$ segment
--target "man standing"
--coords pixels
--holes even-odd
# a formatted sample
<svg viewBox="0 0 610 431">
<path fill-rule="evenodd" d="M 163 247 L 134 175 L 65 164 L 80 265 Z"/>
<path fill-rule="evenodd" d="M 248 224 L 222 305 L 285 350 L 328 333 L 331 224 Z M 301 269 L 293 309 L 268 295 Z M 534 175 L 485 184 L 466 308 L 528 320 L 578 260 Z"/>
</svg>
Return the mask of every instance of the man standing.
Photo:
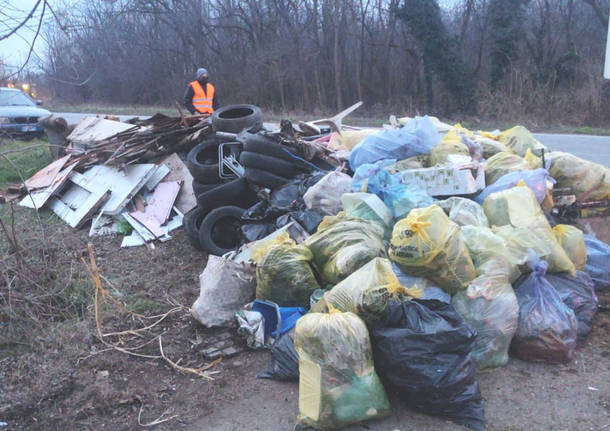
<svg viewBox="0 0 610 431">
<path fill-rule="evenodd" d="M 196 73 L 196 80 L 189 83 L 184 98 L 184 106 L 193 114 L 198 113 L 211 115 L 218 107 L 218 103 L 214 87 L 211 83 L 208 82 L 208 74 L 206 68 L 199 68 Z"/>
</svg>

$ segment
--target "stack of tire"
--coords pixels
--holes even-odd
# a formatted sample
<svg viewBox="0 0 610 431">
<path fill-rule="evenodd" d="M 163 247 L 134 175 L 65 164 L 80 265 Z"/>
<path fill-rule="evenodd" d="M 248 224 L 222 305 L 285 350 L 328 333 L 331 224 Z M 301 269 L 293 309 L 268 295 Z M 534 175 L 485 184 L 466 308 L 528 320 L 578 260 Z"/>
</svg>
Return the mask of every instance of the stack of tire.
<svg viewBox="0 0 610 431">
<path fill-rule="evenodd" d="M 258 201 L 256 193 L 249 185 L 245 177 L 229 181 L 221 179 L 219 175 L 219 160 L 218 153 L 219 145 L 230 141 L 213 134 L 188 151 L 186 164 L 193 178 L 193 189 L 196 196 L 198 206 L 185 215 L 183 224 L 192 245 L 199 250 L 216 255 L 222 255 L 236 248 L 240 240 L 239 229 L 241 225 L 241 217 L 245 210 Z M 229 105 L 215 111 L 211 119 L 213 130 L 217 132 L 239 133 L 244 130 L 257 133 L 262 127 L 262 113 L 258 107 L 251 105 Z M 235 151 L 236 146 L 229 146 Z"/>
</svg>

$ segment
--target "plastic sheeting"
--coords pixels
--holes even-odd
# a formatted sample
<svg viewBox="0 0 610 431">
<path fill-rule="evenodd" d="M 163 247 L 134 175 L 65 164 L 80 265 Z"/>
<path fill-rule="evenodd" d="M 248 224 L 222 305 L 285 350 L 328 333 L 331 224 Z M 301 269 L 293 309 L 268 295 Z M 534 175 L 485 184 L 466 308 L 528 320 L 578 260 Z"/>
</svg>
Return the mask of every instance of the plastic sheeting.
<svg viewBox="0 0 610 431">
<path fill-rule="evenodd" d="M 355 171 L 363 164 L 368 163 L 374 163 L 380 160 L 387 159 L 401 160 L 413 156 L 420 154 L 428 154 L 440 139 L 439 135 L 429 118 L 425 117 L 417 117 L 401 128 L 382 130 L 374 134 L 367 136 L 364 140 L 354 147 L 349 158 L 349 162 L 352 170 Z"/>
<path fill-rule="evenodd" d="M 297 321 L 294 344 L 299 356 L 299 421 L 316 429 L 334 429 L 365 420 L 381 418 L 390 415 L 390 405 L 383 386 L 376 373 L 373 364 L 372 350 L 367 327 L 357 315 L 334 310 L 329 313 L 309 313 Z"/>
<path fill-rule="evenodd" d="M 387 308 L 382 318 L 371 325 L 371 339 L 374 351 L 375 366 L 387 386 L 398 393 L 410 406 L 426 413 L 446 418 L 476 430 L 483 430 L 484 424 L 483 402 L 476 377 L 476 371 L 471 352 L 476 338 L 476 334 L 450 304 L 446 304 L 436 300 L 412 300 L 404 302 L 389 301 Z"/>
<path fill-rule="evenodd" d="M 533 272 L 518 283 L 515 291 L 519 304 L 519 319 L 518 328 L 511 346 L 511 353 L 521 359 L 528 361 L 559 363 L 569 362 L 573 356 L 576 343 L 578 324 L 574 313 L 563 301 L 555 289 L 546 279 L 547 262 L 539 261 L 533 264 Z"/>
<path fill-rule="evenodd" d="M 312 252 L 323 282 L 333 285 L 339 282 L 376 257 L 385 255 L 384 231 L 379 224 L 361 219 L 338 216 L 333 217 L 325 217 L 317 232 L 306 240 L 305 244 Z"/>
<path fill-rule="evenodd" d="M 410 274 L 424 276 L 430 279 L 447 292 L 452 294 L 467 287 L 470 281 L 476 277 L 475 269 L 463 239 L 459 226 L 450 220 L 440 207 L 433 205 L 426 208 L 415 209 L 410 212 L 407 218 L 400 220 L 394 227 L 390 244 L 389 256 L 402 270 Z"/>
<path fill-rule="evenodd" d="M 519 309 L 517 299 L 511 285 L 506 277 L 502 275 L 481 275 L 473 280 L 466 290 L 456 293 L 452 299 L 452 303 L 457 311 L 461 314 L 469 325 L 476 331 L 477 335 L 473 348 L 473 358 L 480 369 L 502 366 L 508 362 L 508 349 L 517 328 Z"/>
</svg>

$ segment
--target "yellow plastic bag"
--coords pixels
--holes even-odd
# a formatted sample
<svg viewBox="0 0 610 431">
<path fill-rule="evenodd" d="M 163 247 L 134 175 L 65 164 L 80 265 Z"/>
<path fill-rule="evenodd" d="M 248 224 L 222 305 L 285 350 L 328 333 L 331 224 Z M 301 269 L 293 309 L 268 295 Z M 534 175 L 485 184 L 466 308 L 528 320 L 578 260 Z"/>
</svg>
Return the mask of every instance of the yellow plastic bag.
<svg viewBox="0 0 610 431">
<path fill-rule="evenodd" d="M 523 126 L 516 126 L 497 135 L 496 139 L 507 147 L 510 151 L 523 157 L 526 155 L 527 150 L 531 150 L 536 155 L 540 155 L 543 148 L 547 152 L 547 148 L 542 144 Z"/>
<path fill-rule="evenodd" d="M 542 158 L 537 156 L 528 148 L 524 157 L 524 159 L 529 165 L 532 171 L 533 170 L 543 167 L 542 166 Z"/>
<path fill-rule="evenodd" d="M 358 144 L 371 134 L 378 132 L 378 129 L 366 129 L 362 130 L 342 130 L 340 134 L 333 131 L 329 144 L 329 148 L 336 150 L 346 149 L 351 150 Z"/>
<path fill-rule="evenodd" d="M 331 309 L 330 313 L 307 313 L 296 322 L 294 345 L 299 357 L 299 421 L 308 426 L 317 429 L 335 429 L 365 420 L 382 418 L 390 415 L 390 405 L 381 382 L 374 369 L 372 349 L 366 324 L 355 314 Z"/>
<path fill-rule="evenodd" d="M 494 155 L 500 152 L 509 152 L 505 145 L 495 140 L 493 136 L 487 132 L 483 132 L 479 131 L 478 134 L 473 137 L 473 140 L 481 145 L 483 152 L 484 159 L 488 159 Z"/>
<path fill-rule="evenodd" d="M 407 217 L 399 221 L 394 227 L 390 244 L 389 257 L 405 272 L 412 275 L 419 275 L 428 278 L 448 293 L 452 294 L 467 287 L 470 281 L 476 277 L 474 266 L 463 239 L 459 226 L 448 218 L 442 209 L 436 205 L 425 208 L 420 208 L 412 210 Z"/>
<path fill-rule="evenodd" d="M 297 245 L 290 237 L 288 231 L 283 231 L 278 235 L 274 238 L 266 240 L 260 240 L 253 244 L 250 251 L 250 255 L 252 260 L 257 264 L 261 262 L 265 254 L 272 246 L 286 243 L 288 245 Z"/>
<path fill-rule="evenodd" d="M 490 194 L 482 204 L 491 226 L 503 226 L 508 225 L 519 228 L 528 228 L 539 239 L 547 244 L 552 252 L 546 258 L 549 265 L 549 270 L 555 272 L 569 272 L 574 274 L 576 270 L 571 260 L 556 239 L 550 226 L 532 190 L 525 186 L 518 186 L 499 192 Z"/>
<path fill-rule="evenodd" d="M 574 264 L 577 270 L 584 270 L 587 259 L 587 252 L 585 244 L 583 232 L 579 229 L 573 226 L 562 224 L 554 226 L 553 231 L 558 241 Z"/>
<path fill-rule="evenodd" d="M 522 256 L 508 245 L 506 240 L 499 235 L 495 234 L 490 228 L 481 226 L 463 226 L 461 229 L 466 244 L 474 264 L 477 275 L 496 276 L 504 277 L 512 283 L 517 280 L 521 273 L 517 266 L 524 263 L 527 257 L 527 249 Z"/>
<path fill-rule="evenodd" d="M 505 174 L 516 171 L 523 171 L 532 170 L 530 163 L 520 156 L 506 152 L 499 152 L 487 160 L 485 166 L 485 175 L 486 185 L 488 186 L 492 184 Z"/>
<path fill-rule="evenodd" d="M 472 133 L 457 124 L 434 146 L 430 152 L 429 162 L 430 166 L 435 166 L 438 164 L 445 164 L 449 162 L 449 155 L 457 154 L 458 155 L 471 156 L 468 148 L 462 141 L 463 138 Z"/>
<path fill-rule="evenodd" d="M 272 301 L 283 307 L 306 306 L 313 291 L 320 288 L 310 264 L 313 259 L 312 253 L 306 246 L 298 245 L 289 238 L 284 238 L 270 241 L 263 254 L 260 250 L 256 254 L 262 253 L 262 258 L 258 261 L 256 271 L 257 278 L 256 299 Z"/>
<path fill-rule="evenodd" d="M 416 287 L 408 288 L 401 286 L 392 268 L 391 262 L 385 258 L 375 258 L 342 281 L 325 294 L 323 298 L 314 305 L 312 312 L 327 312 L 330 306 L 345 312 L 353 312 L 366 321 L 374 320 L 380 317 L 386 308 L 387 300 L 398 295 L 419 298 L 423 296 L 422 290 Z"/>
<path fill-rule="evenodd" d="M 581 202 L 589 200 L 601 200 L 610 198 L 610 169 L 602 165 L 585 160 L 568 153 L 558 152 L 552 152 L 548 154 L 548 158 L 551 162 L 549 173 L 556 181 L 555 188 L 570 188 L 576 196 L 577 201 Z"/>
</svg>

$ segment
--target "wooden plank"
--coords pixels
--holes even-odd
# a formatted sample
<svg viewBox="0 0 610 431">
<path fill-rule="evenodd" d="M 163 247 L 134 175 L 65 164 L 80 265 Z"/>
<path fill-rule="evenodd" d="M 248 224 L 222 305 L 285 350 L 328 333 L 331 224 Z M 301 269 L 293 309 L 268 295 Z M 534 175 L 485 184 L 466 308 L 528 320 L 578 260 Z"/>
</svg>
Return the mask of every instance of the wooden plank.
<svg viewBox="0 0 610 431">
<path fill-rule="evenodd" d="M 55 176 L 51 185 L 44 189 L 31 192 L 31 193 L 23 198 L 19 203 L 20 206 L 36 209 L 39 209 L 43 207 L 51 196 L 58 191 L 63 184 L 67 181 L 75 165 L 71 165 L 64 169 Z"/>
<path fill-rule="evenodd" d="M 197 206 L 197 201 L 192 186 L 193 178 L 187 167 L 182 161 L 177 154 L 173 153 L 161 162 L 170 169 L 170 172 L 164 181 L 173 181 L 182 180 L 183 184 L 176 200 L 175 205 L 182 213 L 186 213 Z"/>
<path fill-rule="evenodd" d="M 131 124 L 95 117 L 85 117 L 76 125 L 74 129 L 66 139 L 72 143 L 73 148 L 80 150 L 86 150 L 89 144 L 109 138 L 119 133 L 127 130 L 134 129 L 138 127 Z"/>
<path fill-rule="evenodd" d="M 56 160 L 42 169 L 40 170 L 27 180 L 25 181 L 25 185 L 29 191 L 50 187 L 54 181 L 56 177 L 71 156 L 67 155 L 57 160 Z"/>
</svg>

